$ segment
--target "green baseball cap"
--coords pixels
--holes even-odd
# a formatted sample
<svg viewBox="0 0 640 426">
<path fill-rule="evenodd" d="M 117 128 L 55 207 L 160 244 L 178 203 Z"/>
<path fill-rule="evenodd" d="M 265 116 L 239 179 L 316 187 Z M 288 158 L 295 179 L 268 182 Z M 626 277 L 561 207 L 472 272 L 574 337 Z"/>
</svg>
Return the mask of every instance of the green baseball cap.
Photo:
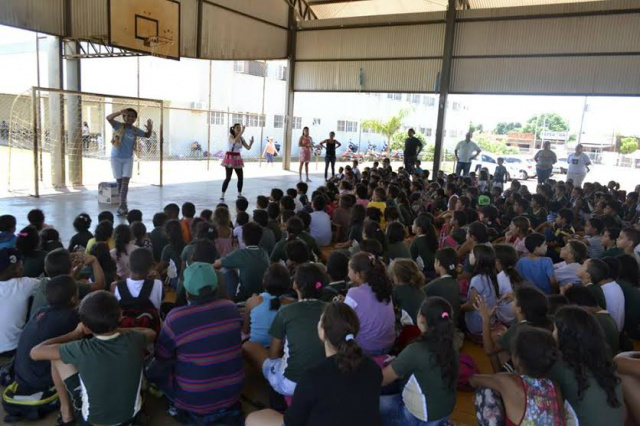
<svg viewBox="0 0 640 426">
<path fill-rule="evenodd" d="M 487 206 L 491 204 L 491 200 L 489 196 L 485 195 L 480 195 L 478 198 L 478 205 L 483 206 Z"/>
<path fill-rule="evenodd" d="M 215 271 L 210 263 L 202 262 L 194 262 L 184 270 L 184 287 L 187 293 L 195 296 L 199 296 L 201 288 L 211 287 L 212 291 L 216 291 L 218 284 L 218 279 Z"/>
</svg>

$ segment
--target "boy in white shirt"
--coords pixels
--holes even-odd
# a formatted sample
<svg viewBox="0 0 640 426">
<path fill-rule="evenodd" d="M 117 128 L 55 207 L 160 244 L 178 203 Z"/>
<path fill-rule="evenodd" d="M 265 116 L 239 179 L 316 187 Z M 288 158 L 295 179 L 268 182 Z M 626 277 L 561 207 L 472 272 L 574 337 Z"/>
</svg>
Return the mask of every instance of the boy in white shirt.
<svg viewBox="0 0 640 426">
<path fill-rule="evenodd" d="M 236 219 L 236 225 L 233 230 L 233 238 L 237 241 L 238 247 L 242 249 L 247 247 L 246 246 L 243 239 L 243 226 L 249 222 L 249 217 L 248 213 L 244 212 L 238 212 Z"/>
<path fill-rule="evenodd" d="M 36 278 L 22 277 L 23 269 L 21 252 L 13 248 L 5 248 L 0 250 L 0 355 L 11 356 L 17 347 L 19 338 L 26 321 L 28 310 L 28 302 L 40 280 Z"/>
<path fill-rule="evenodd" d="M 331 220 L 328 214 L 324 210 L 326 206 L 327 202 L 324 196 L 318 195 L 313 200 L 313 205 L 314 211 L 311 215 L 311 221 L 309 229 L 310 235 L 316 240 L 317 244 L 321 247 L 330 245 L 332 240 L 332 235 Z"/>
<path fill-rule="evenodd" d="M 131 276 L 124 281 L 131 297 L 136 298 L 141 294 L 146 281 L 152 269 L 154 262 L 153 255 L 150 250 L 144 248 L 140 248 L 131 252 L 130 259 L 130 264 Z M 155 279 L 149 296 L 149 300 L 159 313 L 162 300 L 162 296 L 163 286 L 160 280 Z M 111 289 L 115 295 L 116 299 L 120 301 L 122 297 L 118 287 L 119 282 L 111 284 Z"/>
</svg>

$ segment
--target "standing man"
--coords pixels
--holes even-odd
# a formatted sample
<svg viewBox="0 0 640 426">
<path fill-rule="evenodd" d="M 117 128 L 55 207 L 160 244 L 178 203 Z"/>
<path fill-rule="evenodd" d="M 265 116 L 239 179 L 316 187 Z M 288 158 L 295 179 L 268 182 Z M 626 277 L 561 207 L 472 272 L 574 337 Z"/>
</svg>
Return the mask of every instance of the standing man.
<svg viewBox="0 0 640 426">
<path fill-rule="evenodd" d="M 567 159 L 568 165 L 567 181 L 571 179 L 575 187 L 581 187 L 586 175 L 590 170 L 588 166 L 592 164 L 587 154 L 583 152 L 583 147 L 581 144 L 577 144 L 575 148 L 575 152 L 569 155 Z"/>
<path fill-rule="evenodd" d="M 420 153 L 423 148 L 423 143 L 419 139 L 415 137 L 415 132 L 413 128 L 408 129 L 408 137 L 405 141 L 404 152 L 404 162 L 406 171 L 411 175 L 414 171 L 416 162 Z"/>
<path fill-rule="evenodd" d="M 90 146 L 90 130 L 87 122 L 85 121 L 84 120 L 82 127 L 82 132 L 83 150 L 88 150 Z"/>
<path fill-rule="evenodd" d="M 471 167 L 471 162 L 480 154 L 481 150 L 475 142 L 471 140 L 473 134 L 472 132 L 468 132 L 464 141 L 460 141 L 455 148 L 455 156 L 457 161 L 456 174 L 464 176 L 468 175 Z"/>
<path fill-rule="evenodd" d="M 538 151 L 533 159 L 536 161 L 536 168 L 538 183 L 541 184 L 545 182 L 550 178 L 552 172 L 553 166 L 557 161 L 557 157 L 555 153 L 551 150 L 551 143 L 547 141 L 543 143 L 543 149 Z"/>
<path fill-rule="evenodd" d="M 118 216 L 125 216 L 128 212 L 127 199 L 129 183 L 132 175 L 133 167 L 133 155 L 135 150 L 137 150 L 137 138 L 142 137 L 149 138 L 152 133 L 152 122 L 149 118 L 145 126 L 146 132 L 132 125 L 137 119 L 137 111 L 131 107 L 108 115 L 106 118 L 114 130 L 112 141 L 111 160 L 112 172 L 117 182 L 120 202 L 117 212 Z M 115 118 L 122 115 L 123 122 L 116 121 Z"/>
</svg>

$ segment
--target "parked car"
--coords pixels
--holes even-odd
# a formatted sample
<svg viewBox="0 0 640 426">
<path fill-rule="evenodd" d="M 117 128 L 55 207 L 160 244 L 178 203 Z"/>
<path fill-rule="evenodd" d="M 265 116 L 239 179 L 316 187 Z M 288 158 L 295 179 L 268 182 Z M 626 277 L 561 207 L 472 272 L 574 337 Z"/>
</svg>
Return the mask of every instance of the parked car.
<svg viewBox="0 0 640 426">
<path fill-rule="evenodd" d="M 481 153 L 477 159 L 473 161 L 471 169 L 477 173 L 482 168 L 486 168 L 492 176 L 493 175 L 497 166 L 497 158 L 501 156 L 504 160 L 504 165 L 507 169 L 507 180 L 516 179 L 525 180 L 536 176 L 535 165 L 533 160 L 510 155 L 500 155 Z"/>
<path fill-rule="evenodd" d="M 554 164 L 553 168 L 552 173 L 556 174 L 567 174 L 568 171 L 567 158 L 558 158 L 558 161 Z"/>
</svg>

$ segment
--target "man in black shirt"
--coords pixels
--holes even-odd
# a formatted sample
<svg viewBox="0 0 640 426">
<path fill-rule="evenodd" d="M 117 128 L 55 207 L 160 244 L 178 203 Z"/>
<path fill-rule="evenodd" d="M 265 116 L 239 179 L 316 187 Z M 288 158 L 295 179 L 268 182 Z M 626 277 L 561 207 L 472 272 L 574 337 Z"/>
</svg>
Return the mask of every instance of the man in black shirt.
<svg viewBox="0 0 640 426">
<path fill-rule="evenodd" d="M 404 162 L 406 171 L 410 174 L 414 173 L 415 164 L 417 160 L 419 155 L 423 148 L 423 143 L 419 139 L 415 137 L 415 132 L 413 128 L 408 129 L 408 137 L 405 141 L 404 154 Z"/>
</svg>

